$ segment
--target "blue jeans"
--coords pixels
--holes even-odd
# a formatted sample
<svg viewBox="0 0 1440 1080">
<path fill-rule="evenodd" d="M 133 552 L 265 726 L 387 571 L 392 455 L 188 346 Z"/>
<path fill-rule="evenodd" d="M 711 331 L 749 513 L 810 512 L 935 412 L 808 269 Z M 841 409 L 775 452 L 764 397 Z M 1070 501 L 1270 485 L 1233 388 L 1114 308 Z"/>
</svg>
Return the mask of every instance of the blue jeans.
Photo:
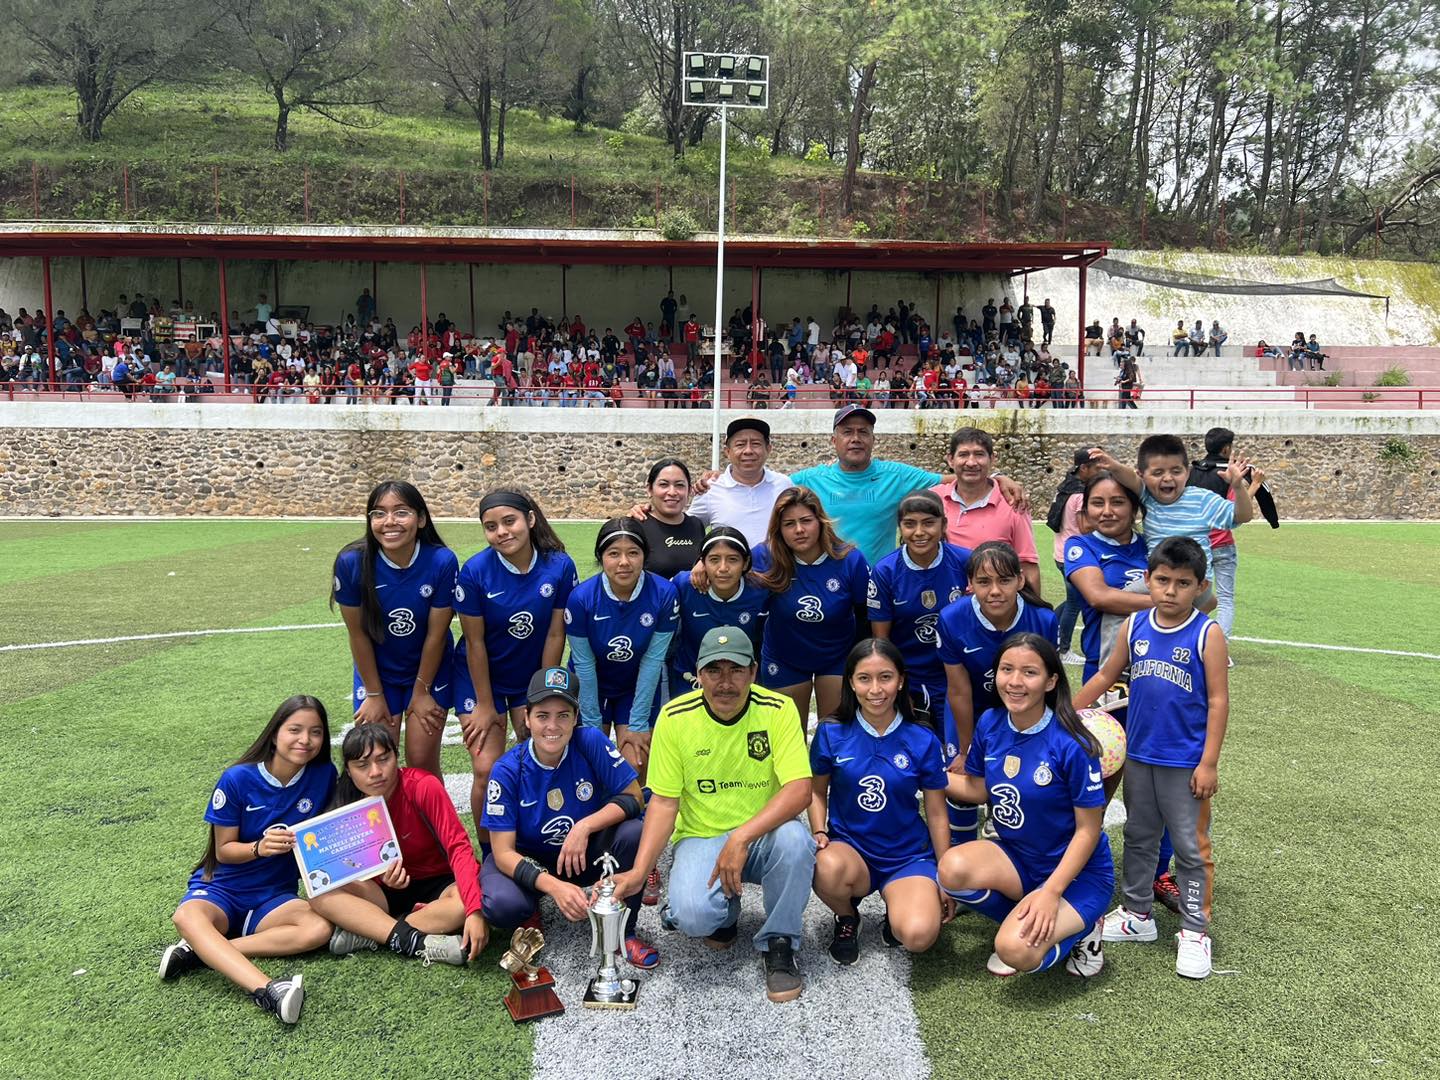
<svg viewBox="0 0 1440 1080">
<path fill-rule="evenodd" d="M 1075 628 L 1083 601 L 1083 597 L 1067 577 L 1065 581 L 1066 593 L 1065 599 L 1056 614 L 1060 650 L 1062 654 L 1070 650 Z M 1064 574 L 1064 564 L 1056 561 L 1057 568 Z"/>
<path fill-rule="evenodd" d="M 803 913 L 810 896 L 814 872 L 816 844 L 805 826 L 798 820 L 790 820 L 758 839 L 750 847 L 741 880 L 762 886 L 766 920 L 752 940 L 759 951 L 768 952 L 770 940 L 786 936 L 798 950 L 802 931 Z M 707 884 L 717 858 L 729 837 L 729 833 L 713 837 L 690 837 L 676 843 L 668 891 L 668 916 L 680 931 L 690 937 L 704 937 L 737 922 L 741 899 L 725 897 L 718 877 L 713 885 Z"/>
<path fill-rule="evenodd" d="M 1232 632 L 1235 615 L 1235 588 L 1238 558 L 1238 552 L 1234 543 L 1212 548 L 1212 573 L 1217 605 L 1214 617 L 1228 639 Z"/>
</svg>

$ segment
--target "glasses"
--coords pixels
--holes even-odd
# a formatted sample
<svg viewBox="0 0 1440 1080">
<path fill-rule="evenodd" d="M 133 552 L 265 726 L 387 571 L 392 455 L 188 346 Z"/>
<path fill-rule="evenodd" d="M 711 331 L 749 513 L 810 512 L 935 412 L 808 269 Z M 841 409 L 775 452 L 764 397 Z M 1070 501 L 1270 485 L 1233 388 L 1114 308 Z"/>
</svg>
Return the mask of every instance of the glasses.
<svg viewBox="0 0 1440 1080">
<path fill-rule="evenodd" d="M 379 523 L 391 519 L 401 524 L 406 524 L 414 520 L 417 515 L 413 509 L 407 508 L 401 508 L 389 511 L 377 509 L 369 512 L 368 517 L 371 522 Z"/>
</svg>

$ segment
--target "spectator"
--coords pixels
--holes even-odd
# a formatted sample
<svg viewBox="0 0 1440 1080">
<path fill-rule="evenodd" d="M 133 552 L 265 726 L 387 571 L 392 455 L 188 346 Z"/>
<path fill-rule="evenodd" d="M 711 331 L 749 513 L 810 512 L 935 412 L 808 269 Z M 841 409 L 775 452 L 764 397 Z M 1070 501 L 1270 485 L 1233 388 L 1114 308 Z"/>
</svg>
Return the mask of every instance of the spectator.
<svg viewBox="0 0 1440 1080">
<path fill-rule="evenodd" d="M 1043 337 L 1043 344 L 1047 346 L 1052 343 L 1056 319 L 1056 311 L 1048 297 L 1044 301 L 1040 309 Z"/>
<path fill-rule="evenodd" d="M 1207 338 L 1202 320 L 1197 319 L 1194 326 L 1189 334 L 1189 339 L 1191 354 L 1197 358 L 1204 355 L 1207 342 Z"/>
<path fill-rule="evenodd" d="M 1086 354 L 1099 356 L 1104 342 L 1104 332 L 1098 319 L 1093 321 L 1086 328 L 1084 346 Z"/>
<path fill-rule="evenodd" d="M 1212 320 L 1212 324 L 1208 336 L 1208 342 L 1211 348 L 1212 355 L 1219 356 L 1221 347 L 1229 337 L 1217 320 Z"/>
<path fill-rule="evenodd" d="M 1172 354 L 1177 357 L 1183 355 L 1190 355 L 1190 337 L 1184 325 L 1183 319 L 1177 321 L 1177 325 L 1171 334 L 1172 348 Z"/>
<path fill-rule="evenodd" d="M 1143 355 L 1145 332 L 1143 328 L 1139 326 L 1137 320 L 1133 318 L 1124 332 L 1124 344 L 1126 349 L 1136 356 Z"/>
</svg>

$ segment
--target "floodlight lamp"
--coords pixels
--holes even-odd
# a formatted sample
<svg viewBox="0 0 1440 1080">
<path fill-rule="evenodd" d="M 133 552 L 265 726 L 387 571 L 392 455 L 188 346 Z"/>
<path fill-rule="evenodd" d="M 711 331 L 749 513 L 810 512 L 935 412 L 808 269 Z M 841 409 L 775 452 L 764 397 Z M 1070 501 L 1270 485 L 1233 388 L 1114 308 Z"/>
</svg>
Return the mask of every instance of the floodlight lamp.
<svg viewBox="0 0 1440 1080">
<path fill-rule="evenodd" d="M 763 101 L 765 87 L 761 84 L 752 84 L 748 85 L 746 90 L 748 102 L 752 105 L 761 105 Z"/>
<path fill-rule="evenodd" d="M 733 100 L 737 84 L 729 82 L 723 82 L 718 85 L 717 90 L 717 96 L 723 102 L 728 102 Z"/>
<path fill-rule="evenodd" d="M 735 74 L 736 66 L 736 57 L 727 55 L 723 55 L 718 58 L 718 68 L 720 76 L 727 78 L 731 77 Z"/>
<path fill-rule="evenodd" d="M 751 79 L 763 79 L 765 74 L 765 61 L 763 57 L 753 56 L 748 58 L 746 65 L 746 76 Z"/>
<path fill-rule="evenodd" d="M 706 70 L 706 58 L 703 54 L 697 53 L 693 53 L 688 55 L 688 67 L 690 75 L 696 77 L 704 77 Z"/>
<path fill-rule="evenodd" d="M 686 91 L 686 101 L 694 103 L 699 103 L 704 101 L 706 96 L 706 83 L 699 81 L 688 81 Z"/>
</svg>

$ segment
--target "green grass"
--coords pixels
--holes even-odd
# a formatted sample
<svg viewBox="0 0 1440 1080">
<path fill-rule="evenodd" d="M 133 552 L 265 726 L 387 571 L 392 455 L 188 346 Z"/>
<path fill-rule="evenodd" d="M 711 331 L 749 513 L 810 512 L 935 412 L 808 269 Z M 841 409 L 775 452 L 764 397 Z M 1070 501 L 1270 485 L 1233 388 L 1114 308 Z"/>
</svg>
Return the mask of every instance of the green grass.
<svg viewBox="0 0 1440 1080">
<path fill-rule="evenodd" d="M 342 633 L 320 630 L 0 653 L 0 813 L 8 838 L 0 859 L 0 1077 L 348 1075 L 437 1075 L 530 1076 L 530 1029 L 515 1029 L 498 1004 L 505 982 L 494 947 L 473 969 L 426 968 L 381 955 L 261 963 L 264 968 L 311 972 L 304 1023 L 286 1031 L 212 974 L 165 986 L 153 974 L 160 949 L 174 938 L 169 916 L 204 840 L 200 817 L 213 780 L 286 694 L 314 691 L 343 717 L 351 679 Z M 1236 971 L 1196 985 L 1176 979 L 1169 944 L 1110 947 L 1104 974 L 1086 984 L 1059 975 L 999 982 L 982 973 L 990 941 L 980 919 L 960 918 L 914 967 L 913 985 L 922 1034 L 937 1077 L 1424 1077 L 1440 1070 L 1431 1035 L 1440 1004 L 1433 947 L 1435 816 L 1426 809 L 1435 771 L 1440 662 L 1240 644 L 1234 644 L 1233 707 L 1216 808 L 1216 968 Z M 346 523 L 192 521 L 148 523 L 0 522 L 0 581 L 7 603 L 0 644 L 209 628 L 331 621 L 325 598 L 330 558 L 357 530 Z M 1290 526 L 1241 532 L 1240 635 L 1435 652 L 1434 616 L 1440 597 L 1440 526 Z M 478 524 L 445 524 L 444 536 L 463 558 L 483 543 Z M 563 525 L 560 530 L 586 572 L 593 525 Z M 463 749 L 446 749 L 446 772 L 466 770 Z M 1059 578 L 1047 562 L 1046 594 L 1056 596 Z"/>
</svg>

